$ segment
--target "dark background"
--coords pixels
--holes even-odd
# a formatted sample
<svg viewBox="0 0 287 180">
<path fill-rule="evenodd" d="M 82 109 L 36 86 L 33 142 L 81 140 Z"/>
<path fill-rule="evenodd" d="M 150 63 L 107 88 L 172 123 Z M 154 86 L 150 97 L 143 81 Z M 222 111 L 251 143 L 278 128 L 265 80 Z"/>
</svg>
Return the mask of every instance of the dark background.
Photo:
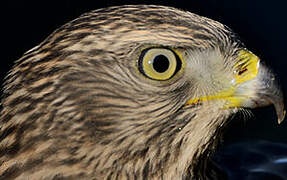
<svg viewBox="0 0 287 180">
<path fill-rule="evenodd" d="M 236 1 L 227 0 L 215 1 L 217 0 L 163 1 L 126 1 L 122 2 L 102 0 L 84 1 L 77 1 L 59 0 L 58 2 L 50 1 L 12 1 L 1 3 L 1 40 L 0 79 L 3 79 L 5 75 L 12 66 L 14 61 L 21 57 L 23 53 L 37 45 L 56 29 L 65 23 L 76 18 L 83 13 L 95 9 L 114 5 L 129 4 L 158 4 L 172 6 L 202 15 L 218 21 L 228 26 L 236 32 L 247 47 L 257 55 L 271 67 L 278 76 L 281 81 L 285 94 L 287 94 L 287 76 L 286 69 L 287 63 L 286 52 L 287 32 L 286 17 L 286 5 L 285 1 L 240 0 Z M 273 107 L 268 107 L 252 110 L 254 116 L 245 122 L 240 118 L 234 119 L 225 135 L 225 143 L 231 143 L 243 140 L 256 140 L 261 139 L 287 143 L 287 120 L 280 125 L 277 124 L 277 119 Z"/>
</svg>

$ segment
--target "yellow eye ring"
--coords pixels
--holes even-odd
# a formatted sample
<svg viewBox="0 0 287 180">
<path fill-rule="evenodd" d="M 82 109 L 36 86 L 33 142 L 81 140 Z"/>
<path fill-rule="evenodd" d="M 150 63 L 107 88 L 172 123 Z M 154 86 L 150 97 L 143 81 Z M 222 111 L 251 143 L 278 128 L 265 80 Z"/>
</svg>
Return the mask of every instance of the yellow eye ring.
<svg viewBox="0 0 287 180">
<path fill-rule="evenodd" d="M 167 80 L 174 76 L 180 69 L 182 64 L 181 61 L 174 51 L 170 49 L 166 48 L 151 48 L 143 51 L 140 57 L 138 66 L 141 73 L 142 73 L 146 76 L 151 79 L 158 80 Z"/>
</svg>

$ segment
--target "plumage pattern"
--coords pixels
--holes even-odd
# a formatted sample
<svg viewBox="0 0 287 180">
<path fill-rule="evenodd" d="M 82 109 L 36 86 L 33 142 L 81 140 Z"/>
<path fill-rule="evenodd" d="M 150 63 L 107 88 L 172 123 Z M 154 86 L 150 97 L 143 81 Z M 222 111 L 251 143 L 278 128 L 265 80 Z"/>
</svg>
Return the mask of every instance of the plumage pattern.
<svg viewBox="0 0 287 180">
<path fill-rule="evenodd" d="M 223 108 L 224 101 L 202 102 L 186 105 L 189 99 L 209 94 L 217 89 L 224 89 L 223 82 L 230 80 L 239 50 L 245 49 L 230 30 L 220 23 L 194 14 L 163 6 L 154 6 L 134 5 L 99 9 L 83 15 L 77 19 L 66 24 L 57 30 L 38 46 L 27 52 L 17 62 L 6 78 L 3 90 L 0 139 L 0 179 L 168 179 L 215 179 L 217 175 L 209 161 L 216 144 L 220 141 L 220 134 L 229 117 L 241 108 L 231 108 Z M 192 66 L 194 70 L 186 68 L 167 81 L 157 81 L 146 78 L 138 71 L 137 62 L 142 49 L 159 46 L 178 49 L 186 60 L 186 67 Z"/>
</svg>

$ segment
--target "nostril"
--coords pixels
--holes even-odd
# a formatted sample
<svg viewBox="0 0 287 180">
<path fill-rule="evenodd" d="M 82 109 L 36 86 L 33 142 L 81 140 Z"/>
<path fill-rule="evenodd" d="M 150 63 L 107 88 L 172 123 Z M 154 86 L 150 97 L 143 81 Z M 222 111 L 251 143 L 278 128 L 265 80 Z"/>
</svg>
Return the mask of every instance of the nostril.
<svg viewBox="0 0 287 180">
<path fill-rule="evenodd" d="M 245 69 L 241 69 L 238 73 L 238 75 L 242 75 L 243 73 L 247 71 L 247 68 L 243 68 Z"/>
</svg>

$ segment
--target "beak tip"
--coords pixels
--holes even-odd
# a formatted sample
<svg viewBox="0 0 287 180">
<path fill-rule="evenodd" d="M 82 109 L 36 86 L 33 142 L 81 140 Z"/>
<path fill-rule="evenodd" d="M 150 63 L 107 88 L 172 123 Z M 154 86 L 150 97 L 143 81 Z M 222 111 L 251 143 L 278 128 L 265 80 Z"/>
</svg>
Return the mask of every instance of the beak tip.
<svg viewBox="0 0 287 180">
<path fill-rule="evenodd" d="M 286 110 L 283 110 L 282 113 L 278 113 L 277 116 L 278 114 L 278 124 L 281 124 L 282 123 L 284 119 L 286 114 Z"/>
</svg>

